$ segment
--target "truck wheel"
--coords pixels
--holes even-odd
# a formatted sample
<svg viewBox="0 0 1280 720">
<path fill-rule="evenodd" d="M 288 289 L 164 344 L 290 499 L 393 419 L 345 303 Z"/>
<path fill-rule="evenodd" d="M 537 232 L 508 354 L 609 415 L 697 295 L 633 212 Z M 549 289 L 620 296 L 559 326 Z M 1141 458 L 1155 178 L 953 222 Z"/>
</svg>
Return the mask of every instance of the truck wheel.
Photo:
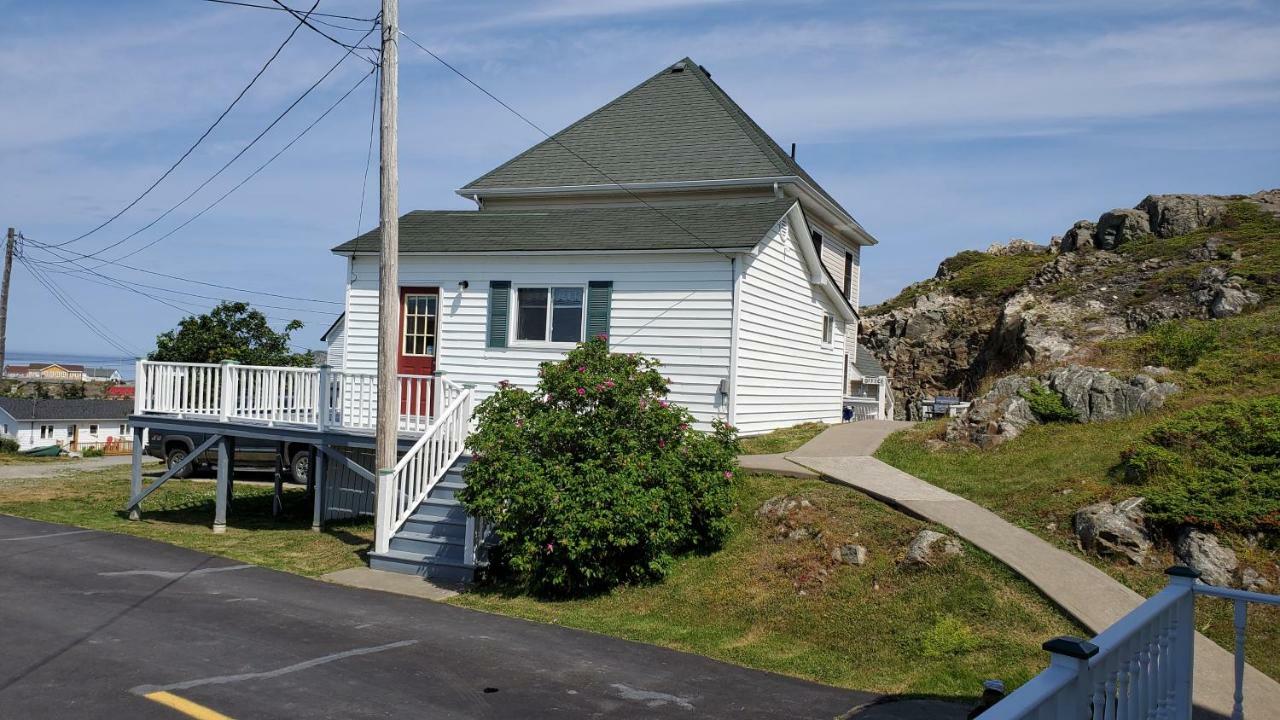
<svg viewBox="0 0 1280 720">
<path fill-rule="evenodd" d="M 169 450 L 166 456 L 166 467 L 171 469 L 175 467 L 185 460 L 188 454 L 187 449 L 178 447 Z M 194 462 L 175 473 L 173 477 L 183 479 L 191 477 L 194 473 Z"/>
<path fill-rule="evenodd" d="M 296 453 L 291 461 L 290 470 L 290 475 L 293 482 L 305 485 L 307 484 L 310 471 L 310 453 L 304 450 Z"/>
</svg>

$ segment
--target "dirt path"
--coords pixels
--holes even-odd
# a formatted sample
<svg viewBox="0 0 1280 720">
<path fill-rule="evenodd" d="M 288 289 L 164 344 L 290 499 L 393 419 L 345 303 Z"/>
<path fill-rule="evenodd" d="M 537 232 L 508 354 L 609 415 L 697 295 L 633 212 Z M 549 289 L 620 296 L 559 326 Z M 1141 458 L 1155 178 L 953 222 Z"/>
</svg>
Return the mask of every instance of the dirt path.
<svg viewBox="0 0 1280 720">
<path fill-rule="evenodd" d="M 0 465 L 0 481 L 47 478 L 76 472 L 89 471 L 130 465 L 132 457 L 127 455 L 92 458 L 71 459 L 63 461 L 40 462 Z M 144 463 L 159 463 L 158 459 L 144 456 Z"/>
</svg>

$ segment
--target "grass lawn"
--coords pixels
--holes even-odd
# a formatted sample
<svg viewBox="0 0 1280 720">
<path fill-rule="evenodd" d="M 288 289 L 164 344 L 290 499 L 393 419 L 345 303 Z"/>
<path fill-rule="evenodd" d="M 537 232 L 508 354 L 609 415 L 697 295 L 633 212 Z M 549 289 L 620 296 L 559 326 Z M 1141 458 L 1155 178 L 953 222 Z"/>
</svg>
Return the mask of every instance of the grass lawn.
<svg viewBox="0 0 1280 720">
<path fill-rule="evenodd" d="M 880 692 L 972 698 L 985 678 L 999 677 L 1016 686 L 1041 670 L 1048 660 L 1039 644 L 1056 635 L 1082 632 L 1036 591 L 1001 564 L 969 545 L 966 554 L 925 569 L 909 569 L 899 564 L 911 539 L 924 525 L 846 488 L 820 482 L 750 475 L 741 479 L 735 532 L 721 552 L 683 558 L 662 584 L 622 588 L 606 595 L 570 601 L 545 601 L 484 586 L 450 600 L 458 605 L 608 634 L 702 654 L 742 665 L 802 677 L 834 685 Z M 772 525 L 755 514 L 762 501 L 783 493 L 804 496 L 816 505 L 811 522 L 822 530 L 821 540 L 792 541 L 775 537 Z M 837 565 L 823 583 L 814 580 L 814 571 L 830 555 L 829 544 L 860 543 L 870 550 L 866 566 Z"/>
<path fill-rule="evenodd" d="M 1116 500 L 1141 494 L 1141 488 L 1122 483 L 1114 472 L 1123 450 L 1164 415 L 1093 424 L 1060 424 L 1033 426 L 1015 439 L 988 451 L 962 447 L 932 451 L 925 442 L 940 435 L 943 421 L 926 423 L 891 436 L 877 452 L 878 459 L 991 509 L 999 515 L 1070 552 L 1080 554 L 1072 530 L 1072 516 L 1077 508 L 1102 500 Z M 1280 608 L 1251 606 L 1246 651 L 1249 662 L 1272 677 L 1280 679 Z M 1149 597 L 1167 582 L 1162 570 L 1176 563 L 1166 542 L 1153 553 L 1153 558 L 1144 566 L 1092 557 L 1087 559 L 1133 589 Z M 1226 648 L 1233 647 L 1232 607 L 1228 602 L 1205 598 L 1197 602 L 1198 629 Z M 1262 546 L 1252 547 L 1238 538 L 1223 536 L 1239 556 L 1242 567 L 1253 567 L 1274 580 L 1280 564 L 1280 552 Z M 1196 402 L 1190 397 L 1181 400 L 1189 404 Z"/>
<path fill-rule="evenodd" d="M 831 426 L 824 423 L 811 422 L 780 429 L 761 435 L 743 438 L 741 444 L 743 454 L 768 454 L 790 452 L 795 450 Z"/>
<path fill-rule="evenodd" d="M 281 516 L 271 518 L 272 492 L 269 485 L 237 483 L 226 534 L 214 535 L 210 529 L 214 513 L 214 482 L 197 480 L 170 480 L 143 503 L 142 521 L 129 521 L 120 510 L 128 498 L 129 470 L 126 466 L 107 470 L 74 473 L 54 478 L 0 480 L 0 513 L 144 537 L 271 568 L 311 576 L 364 564 L 363 556 L 373 536 L 372 523 L 331 524 L 321 533 L 309 532 L 313 509 L 303 489 L 286 485 Z"/>
<path fill-rule="evenodd" d="M 49 457 L 37 457 L 24 455 L 17 453 L 0 453 L 0 465 L 19 465 L 43 463 L 60 463 L 73 461 L 75 459 L 65 455 Z"/>
</svg>

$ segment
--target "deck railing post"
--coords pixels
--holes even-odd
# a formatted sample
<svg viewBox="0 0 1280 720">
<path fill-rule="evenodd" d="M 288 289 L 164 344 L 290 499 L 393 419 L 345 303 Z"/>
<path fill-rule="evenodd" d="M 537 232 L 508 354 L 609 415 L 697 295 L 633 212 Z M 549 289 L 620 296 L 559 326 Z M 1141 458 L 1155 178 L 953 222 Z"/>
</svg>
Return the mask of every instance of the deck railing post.
<svg viewBox="0 0 1280 720">
<path fill-rule="evenodd" d="M 227 422 L 236 399 L 236 382 L 234 366 L 238 364 L 235 360 L 222 360 L 220 371 L 220 386 L 221 394 L 219 412 L 219 422 Z"/>
<path fill-rule="evenodd" d="M 326 430 L 328 425 L 331 400 L 330 396 L 331 366 L 326 364 L 320 366 L 318 375 L 317 422 L 318 429 L 322 431 Z"/>
<path fill-rule="evenodd" d="M 1192 711 L 1192 684 L 1194 669 L 1195 614 L 1194 586 L 1201 573 L 1191 568 L 1183 566 L 1173 566 L 1166 570 L 1170 586 L 1183 588 L 1185 594 L 1178 601 L 1174 611 L 1175 624 L 1171 650 L 1174 692 L 1173 720 L 1190 720 Z"/>
<path fill-rule="evenodd" d="M 1100 651 L 1098 646 L 1081 638 L 1070 636 L 1059 636 L 1044 643 L 1041 648 L 1051 654 L 1050 668 L 1059 668 L 1075 677 L 1070 685 L 1057 695 L 1051 717 L 1073 719 L 1087 717 L 1092 693 L 1089 660 Z"/>
<path fill-rule="evenodd" d="M 390 539 L 394 501 L 395 470 L 391 468 L 382 468 L 378 470 L 375 500 L 375 552 L 384 553 L 388 551 Z"/>
<path fill-rule="evenodd" d="M 135 414 L 141 414 L 146 411 L 145 398 L 146 387 L 145 376 L 145 359 L 139 356 L 135 363 L 135 396 L 134 410 Z"/>
</svg>

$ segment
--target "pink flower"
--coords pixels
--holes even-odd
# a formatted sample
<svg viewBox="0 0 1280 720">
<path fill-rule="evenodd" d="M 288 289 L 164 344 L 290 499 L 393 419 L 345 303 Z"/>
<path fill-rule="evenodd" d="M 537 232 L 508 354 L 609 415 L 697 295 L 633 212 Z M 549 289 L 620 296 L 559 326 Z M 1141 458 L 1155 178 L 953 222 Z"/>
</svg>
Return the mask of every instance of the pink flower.
<svg viewBox="0 0 1280 720">
<path fill-rule="evenodd" d="M 644 409 L 647 408 L 648 403 L 646 399 L 641 399 L 638 403 L 640 409 Z"/>
<path fill-rule="evenodd" d="M 549 553 L 553 551 L 554 551 L 554 544 L 552 543 L 547 543 L 545 547 L 547 552 Z"/>
<path fill-rule="evenodd" d="M 477 452 L 473 452 L 472 456 L 472 460 L 477 460 L 481 459 L 481 453 Z"/>
<path fill-rule="evenodd" d="M 608 379 L 603 383 L 604 387 L 611 389 L 616 385 L 613 380 Z"/>
<path fill-rule="evenodd" d="M 498 386 L 503 389 L 509 388 L 511 384 L 508 380 L 504 379 L 498 382 Z"/>
<path fill-rule="evenodd" d="M 725 479 L 732 479 L 733 475 L 734 474 L 730 471 L 724 471 L 723 475 Z"/>
<path fill-rule="evenodd" d="M 596 339 L 603 340 L 601 341 L 607 340 L 609 336 L 608 335 L 607 333 L 601 333 L 597 335 L 596 334 Z"/>
<path fill-rule="evenodd" d="M 659 400 L 659 406 L 664 409 L 669 407 L 669 403 L 668 401 L 664 399 L 665 400 Z"/>
<path fill-rule="evenodd" d="M 583 396 L 587 393 L 586 392 L 585 388 L 581 387 L 577 388 L 577 393 L 579 396 Z"/>
<path fill-rule="evenodd" d="M 585 366 L 579 366 L 576 370 L 580 373 L 585 373 L 587 369 Z"/>
<path fill-rule="evenodd" d="M 659 439 L 658 444 L 659 448 L 661 449 L 666 447 L 666 443 L 665 439 Z"/>
<path fill-rule="evenodd" d="M 684 431 L 688 429 L 688 425 L 682 422 L 679 426 L 680 431 Z"/>
</svg>

